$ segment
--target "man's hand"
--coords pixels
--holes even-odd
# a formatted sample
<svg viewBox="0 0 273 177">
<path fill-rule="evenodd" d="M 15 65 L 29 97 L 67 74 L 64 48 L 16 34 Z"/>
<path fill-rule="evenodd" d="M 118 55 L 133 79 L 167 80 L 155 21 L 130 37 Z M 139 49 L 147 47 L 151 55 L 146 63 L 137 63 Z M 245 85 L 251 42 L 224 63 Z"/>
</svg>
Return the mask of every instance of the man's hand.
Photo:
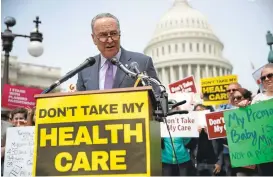
<svg viewBox="0 0 273 177">
<path fill-rule="evenodd" d="M 202 129 L 201 125 L 200 127 L 199 125 L 197 129 L 199 133 L 201 133 Z"/>
<path fill-rule="evenodd" d="M 220 173 L 221 169 L 221 166 L 217 164 L 215 164 L 215 168 L 213 172 L 215 174 L 216 174 Z"/>
<path fill-rule="evenodd" d="M 208 131 L 206 125 L 204 128 L 204 132 L 207 134 Z"/>
</svg>

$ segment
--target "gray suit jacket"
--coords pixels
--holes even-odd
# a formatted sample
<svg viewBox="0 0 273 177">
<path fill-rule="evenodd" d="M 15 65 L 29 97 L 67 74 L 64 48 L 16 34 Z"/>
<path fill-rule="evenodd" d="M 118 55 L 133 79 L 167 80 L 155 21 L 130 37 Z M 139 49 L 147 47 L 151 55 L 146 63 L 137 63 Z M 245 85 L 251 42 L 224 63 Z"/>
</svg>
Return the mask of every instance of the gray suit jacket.
<svg viewBox="0 0 273 177">
<path fill-rule="evenodd" d="M 80 72 L 78 74 L 78 78 L 76 86 L 78 91 L 93 90 L 99 90 L 99 74 L 100 64 L 101 62 L 100 55 L 97 55 L 93 57 L 96 59 L 96 63 L 92 66 L 86 68 Z M 129 67 L 132 62 L 136 62 L 138 63 L 140 72 L 146 71 L 148 75 L 149 76 L 155 79 L 159 80 L 153 64 L 153 62 L 151 58 L 143 54 L 129 51 L 124 50 L 126 49 L 121 48 L 121 53 L 120 60 L 119 60 L 122 64 L 126 66 L 127 64 Z M 124 73 L 123 71 L 118 68 L 117 69 L 114 81 L 113 88 L 120 88 L 133 87 L 135 83 L 136 80 L 131 78 Z M 159 87 L 154 84 L 152 84 L 155 95 L 158 96 L 160 95 L 160 91 Z"/>
</svg>

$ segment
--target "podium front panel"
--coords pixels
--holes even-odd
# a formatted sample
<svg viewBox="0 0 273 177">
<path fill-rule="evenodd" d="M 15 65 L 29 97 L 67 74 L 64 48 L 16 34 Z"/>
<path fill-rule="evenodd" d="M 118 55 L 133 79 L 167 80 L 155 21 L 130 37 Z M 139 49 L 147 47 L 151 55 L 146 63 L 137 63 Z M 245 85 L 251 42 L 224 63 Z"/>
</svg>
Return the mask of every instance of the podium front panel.
<svg viewBox="0 0 273 177">
<path fill-rule="evenodd" d="M 159 157 L 159 164 L 161 154 L 158 154 L 160 147 L 156 139 L 151 140 L 156 133 L 160 140 L 159 124 L 151 120 L 148 91 L 135 91 L 137 92 L 92 94 L 80 95 L 71 95 L 59 97 L 45 97 L 37 99 L 36 113 L 35 142 L 33 168 L 33 176 L 73 176 L 114 175 L 119 176 L 123 175 L 144 176 L 149 176 L 159 172 L 158 168 L 152 168 L 153 160 L 151 157 L 151 152 L 156 152 Z M 152 151 L 154 145 L 158 146 L 156 151 Z"/>
</svg>

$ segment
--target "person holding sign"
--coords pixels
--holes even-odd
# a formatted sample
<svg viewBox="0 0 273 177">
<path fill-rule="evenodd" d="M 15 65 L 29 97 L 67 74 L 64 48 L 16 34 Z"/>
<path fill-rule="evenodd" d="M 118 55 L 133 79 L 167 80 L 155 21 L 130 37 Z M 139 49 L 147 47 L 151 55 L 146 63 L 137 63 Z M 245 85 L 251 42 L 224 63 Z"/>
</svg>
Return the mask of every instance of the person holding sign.
<svg viewBox="0 0 273 177">
<path fill-rule="evenodd" d="M 162 138 L 162 144 L 161 142 L 162 149 L 161 153 L 162 159 L 162 175 L 165 176 L 186 176 L 190 175 L 189 173 L 192 168 L 192 164 L 190 159 L 190 155 L 188 151 L 185 146 L 189 143 L 191 139 L 190 138 L 176 137 L 174 138 L 166 138 Z M 168 105 L 174 104 L 177 102 L 174 100 L 170 100 Z M 175 152 L 172 151 L 176 150 L 175 151 Z"/>
<path fill-rule="evenodd" d="M 223 169 L 222 171 L 223 159 L 223 144 L 222 139 L 210 140 L 208 138 L 206 127 L 205 128 L 201 128 L 198 130 L 200 134 L 198 140 L 197 151 L 196 155 L 197 165 L 197 175 L 202 176 L 217 176 L 222 175 Z M 214 111 L 212 107 L 208 107 L 201 104 L 199 104 L 195 106 L 194 111 L 199 111 L 208 110 L 208 109 L 212 112 Z"/>
<path fill-rule="evenodd" d="M 265 65 L 261 72 L 261 82 L 262 86 L 265 90 L 265 92 L 262 92 L 255 96 L 253 99 L 251 104 L 254 104 L 263 101 L 271 99 L 273 99 L 273 63 L 269 63 Z M 273 176 L 273 162 L 269 162 L 271 163 L 266 163 L 258 165 L 259 173 L 259 175 L 264 176 Z"/>
<path fill-rule="evenodd" d="M 221 111 L 230 109 L 234 108 L 234 107 L 231 102 L 231 97 L 235 91 L 236 91 L 240 88 L 242 88 L 241 84 L 240 84 L 237 82 L 229 84 L 229 85 L 227 89 L 227 95 L 230 103 L 221 105 L 220 106 L 218 110 L 219 111 Z M 231 165 L 229 153 L 229 150 L 227 146 L 224 146 L 223 157 L 224 155 L 224 166 L 227 176 L 234 176 L 235 174 L 236 173 L 232 170 Z M 225 141 L 224 144 L 227 145 L 227 139 L 223 140 Z"/>
<path fill-rule="evenodd" d="M 93 19 L 91 23 L 93 43 L 94 42 L 101 54 L 94 56 L 96 63 L 92 66 L 88 67 L 78 73 L 78 78 L 76 86 L 78 91 L 93 90 L 102 90 L 116 88 L 120 88 L 133 87 L 136 80 L 129 77 L 119 68 L 111 63 L 110 60 L 114 58 L 120 61 L 125 67 L 129 67 L 132 62 L 135 62 L 139 65 L 138 70 L 141 72 L 147 72 L 147 75 L 157 80 L 159 80 L 151 58 L 143 54 L 129 51 L 126 50 L 120 46 L 120 39 L 121 33 L 119 21 L 115 16 L 109 13 L 104 13 L 96 15 Z M 153 84 L 152 84 L 155 92 L 159 94 L 160 92 L 159 87 Z"/>
<path fill-rule="evenodd" d="M 252 100 L 252 94 L 249 90 L 242 88 L 238 88 L 237 91 L 234 92 L 230 99 L 233 106 L 237 108 L 243 106 L 245 106 L 250 105 L 250 104 Z M 257 175 L 256 168 L 256 166 L 249 168 L 249 166 L 245 167 L 241 167 L 233 168 L 232 170 L 235 172 L 237 176 L 250 176 Z"/>
</svg>

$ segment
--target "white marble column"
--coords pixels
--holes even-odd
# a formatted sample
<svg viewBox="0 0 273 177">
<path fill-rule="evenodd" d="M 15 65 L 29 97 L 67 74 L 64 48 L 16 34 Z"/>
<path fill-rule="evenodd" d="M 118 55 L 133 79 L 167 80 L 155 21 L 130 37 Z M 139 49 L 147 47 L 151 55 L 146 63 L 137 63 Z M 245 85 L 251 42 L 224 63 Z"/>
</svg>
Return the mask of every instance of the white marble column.
<svg viewBox="0 0 273 177">
<path fill-rule="evenodd" d="M 175 79 L 173 66 L 170 66 L 170 81 L 168 82 L 172 83 Z"/>
<path fill-rule="evenodd" d="M 209 77 L 209 66 L 207 64 L 205 67 L 206 77 Z"/>
<path fill-rule="evenodd" d="M 197 76 L 196 77 L 198 81 L 201 77 L 200 74 L 200 66 L 201 65 L 197 64 L 197 70 L 196 74 Z"/>
<path fill-rule="evenodd" d="M 182 65 L 179 65 L 178 69 L 179 71 L 179 76 L 178 80 L 182 79 L 183 77 Z"/>
<path fill-rule="evenodd" d="M 216 70 L 216 66 L 213 66 L 213 77 L 216 77 L 217 75 Z"/>
<path fill-rule="evenodd" d="M 220 76 L 223 76 L 223 71 L 221 66 L 219 69 Z"/>
<path fill-rule="evenodd" d="M 188 76 L 192 75 L 191 66 L 191 64 L 188 64 Z"/>
</svg>

